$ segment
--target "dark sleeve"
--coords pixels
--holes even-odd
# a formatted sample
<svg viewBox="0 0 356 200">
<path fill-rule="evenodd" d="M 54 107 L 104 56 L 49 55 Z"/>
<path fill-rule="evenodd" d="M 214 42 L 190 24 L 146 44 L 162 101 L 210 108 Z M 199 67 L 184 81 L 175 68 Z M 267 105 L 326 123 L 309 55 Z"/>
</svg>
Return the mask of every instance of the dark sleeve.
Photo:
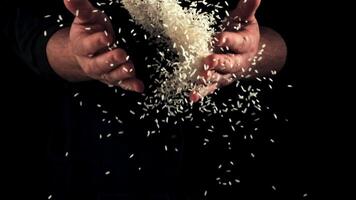
<svg viewBox="0 0 356 200">
<path fill-rule="evenodd" d="M 55 10 L 43 7 L 39 8 L 24 6 L 26 7 L 13 7 L 6 11 L 4 16 L 0 16 L 6 21 L 1 28 L 1 32 L 2 38 L 14 53 L 29 67 L 37 74 L 43 78 L 49 80 L 62 80 L 54 71 L 49 64 L 47 59 L 46 48 L 48 41 L 53 34 L 61 28 L 69 25 L 70 18 L 68 14 L 62 11 L 62 9 Z M 63 19 L 64 20 L 58 21 L 60 13 Z M 44 15 L 51 15 L 51 17 L 45 18 Z"/>
</svg>

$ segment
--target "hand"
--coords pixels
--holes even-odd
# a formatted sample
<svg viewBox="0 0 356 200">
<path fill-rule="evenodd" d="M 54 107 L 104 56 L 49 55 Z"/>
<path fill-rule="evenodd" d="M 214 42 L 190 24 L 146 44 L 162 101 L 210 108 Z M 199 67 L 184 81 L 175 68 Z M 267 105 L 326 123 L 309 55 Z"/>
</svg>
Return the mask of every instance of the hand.
<svg viewBox="0 0 356 200">
<path fill-rule="evenodd" d="M 136 78 L 134 66 L 126 52 L 122 49 L 113 47 L 114 39 L 114 32 L 111 23 L 106 15 L 99 10 L 96 10 L 88 0 L 64 0 L 64 4 L 71 13 L 76 16 L 69 31 L 69 45 L 71 50 L 74 55 L 76 61 L 83 71 L 89 78 L 98 80 L 106 84 L 111 85 L 118 86 L 124 89 L 139 92 L 143 92 L 144 88 L 142 81 Z"/>
<path fill-rule="evenodd" d="M 246 4 L 244 0 L 240 0 L 238 5 L 230 14 L 229 20 L 224 25 L 223 30 L 224 31 L 216 35 L 217 42 L 215 44 L 215 49 L 227 49 L 234 53 L 223 54 L 215 53 L 210 55 L 204 59 L 204 72 L 201 76 L 204 80 L 197 90 L 192 92 L 189 99 L 193 102 L 197 102 L 203 97 L 213 93 L 217 89 L 228 85 L 235 81 L 238 76 L 243 74 L 245 70 L 251 66 L 251 60 L 256 54 L 258 50 L 260 39 L 259 25 L 255 17 L 255 13 L 259 6 L 261 0 L 247 0 Z"/>
</svg>

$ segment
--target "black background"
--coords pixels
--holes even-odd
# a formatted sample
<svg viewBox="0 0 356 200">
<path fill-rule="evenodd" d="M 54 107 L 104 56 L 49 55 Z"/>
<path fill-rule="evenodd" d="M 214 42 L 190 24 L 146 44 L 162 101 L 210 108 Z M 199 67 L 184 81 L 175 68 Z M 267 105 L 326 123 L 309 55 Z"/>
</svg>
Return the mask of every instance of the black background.
<svg viewBox="0 0 356 200">
<path fill-rule="evenodd" d="M 299 1 L 267 0 L 262 2 L 259 13 L 260 24 L 275 28 L 284 38 L 288 47 L 288 59 L 286 65 L 277 78 L 277 85 L 270 98 L 271 102 L 276 110 L 286 113 L 290 121 L 287 127 L 280 127 L 278 133 L 281 139 L 281 143 L 276 149 L 272 149 L 270 153 L 273 153 L 273 161 L 278 168 L 278 173 L 276 178 L 281 186 L 280 199 L 302 199 L 303 193 L 308 193 L 308 199 L 317 199 L 318 193 L 315 189 L 324 176 L 328 176 L 322 172 L 319 162 L 323 157 L 320 148 L 323 144 L 323 136 L 329 125 L 320 123 L 319 119 L 328 118 L 327 107 L 323 105 L 324 93 L 320 77 L 322 72 L 330 63 L 322 62 L 319 58 L 324 56 L 319 49 L 323 47 L 318 41 L 319 33 L 325 28 L 318 21 L 318 10 L 313 9 L 309 2 Z M 5 183 L 18 190 L 25 190 L 34 186 L 33 181 L 40 181 L 25 196 L 38 191 L 45 186 L 45 182 L 41 182 L 45 167 L 42 163 L 45 156 L 46 142 L 46 122 L 49 111 L 53 113 L 55 105 L 60 108 L 60 102 L 56 100 L 62 91 L 60 86 L 53 83 L 49 84 L 39 78 L 31 71 L 14 55 L 8 49 L 5 41 L 1 41 L 2 51 L 1 56 L 0 111 L 1 115 L 0 126 L 3 159 L 2 160 L 7 169 L 2 172 L 9 177 Z M 292 84 L 294 88 L 286 88 L 286 84 Z M 15 198 L 21 194 L 16 193 L 10 199 Z"/>
</svg>

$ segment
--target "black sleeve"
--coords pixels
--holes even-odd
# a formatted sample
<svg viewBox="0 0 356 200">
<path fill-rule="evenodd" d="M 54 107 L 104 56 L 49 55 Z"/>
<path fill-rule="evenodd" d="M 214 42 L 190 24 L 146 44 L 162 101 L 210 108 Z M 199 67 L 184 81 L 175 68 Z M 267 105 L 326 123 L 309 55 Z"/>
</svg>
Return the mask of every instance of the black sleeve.
<svg viewBox="0 0 356 200">
<path fill-rule="evenodd" d="M 37 74 L 43 78 L 49 80 L 62 80 L 53 70 L 49 64 L 47 59 L 46 50 L 47 42 L 54 33 L 63 27 L 68 26 L 71 18 L 64 10 L 62 5 L 57 5 L 52 3 L 51 7 L 40 6 L 42 8 L 29 6 L 17 7 L 12 7 L 3 13 L 1 17 L 4 21 L 3 25 L 1 27 L 1 37 L 11 50 L 29 67 Z"/>
</svg>

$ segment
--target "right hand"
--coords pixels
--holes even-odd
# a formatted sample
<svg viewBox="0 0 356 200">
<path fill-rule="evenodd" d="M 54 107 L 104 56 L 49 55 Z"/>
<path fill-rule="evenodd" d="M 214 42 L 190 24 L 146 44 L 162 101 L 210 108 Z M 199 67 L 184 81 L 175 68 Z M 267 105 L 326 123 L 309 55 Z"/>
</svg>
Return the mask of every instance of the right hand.
<svg viewBox="0 0 356 200">
<path fill-rule="evenodd" d="M 88 0 L 63 0 L 66 7 L 75 17 L 69 32 L 69 46 L 78 64 L 81 68 L 85 75 L 92 79 L 98 80 L 106 84 L 111 85 L 118 86 L 126 90 L 138 92 L 143 92 L 144 88 L 143 82 L 136 78 L 135 71 L 133 64 L 126 52 L 122 49 L 116 48 L 109 50 L 109 47 L 113 45 L 114 41 L 114 32 L 111 23 L 106 15 L 99 10 L 96 10 Z"/>
</svg>

